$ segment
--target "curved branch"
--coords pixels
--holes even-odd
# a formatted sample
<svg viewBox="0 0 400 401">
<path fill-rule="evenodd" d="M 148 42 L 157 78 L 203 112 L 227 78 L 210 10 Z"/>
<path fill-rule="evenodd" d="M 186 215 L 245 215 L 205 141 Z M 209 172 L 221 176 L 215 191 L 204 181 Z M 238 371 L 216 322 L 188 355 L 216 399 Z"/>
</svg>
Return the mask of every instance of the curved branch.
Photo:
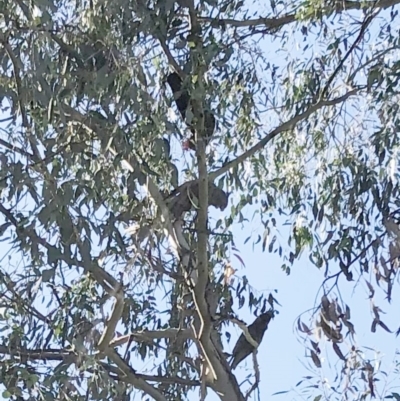
<svg viewBox="0 0 400 401">
<path fill-rule="evenodd" d="M 291 13 L 278 18 L 267 18 L 263 17 L 245 20 L 227 19 L 220 19 L 209 17 L 200 17 L 197 19 L 201 22 L 211 23 L 215 26 L 230 26 L 240 28 L 248 27 L 252 28 L 261 26 L 266 27 L 267 31 L 273 31 L 297 20 L 297 17 L 295 13 Z M 374 0 L 365 2 L 355 1 L 336 1 L 334 7 L 326 9 L 325 16 L 328 16 L 334 12 L 339 13 L 345 11 L 356 10 L 379 9 L 383 10 L 396 5 L 400 3 L 400 0 L 381 0 L 379 1 Z"/>
<path fill-rule="evenodd" d="M 231 169 L 242 163 L 261 149 L 280 133 L 294 128 L 297 123 L 304 120 L 324 106 L 332 106 L 343 102 L 350 97 L 355 95 L 358 91 L 357 89 L 353 89 L 344 95 L 334 99 L 321 101 L 311 106 L 304 112 L 295 116 L 272 131 L 264 138 L 251 148 L 235 159 L 227 163 L 215 171 L 209 174 L 209 179 L 212 180 L 222 175 Z"/>
</svg>

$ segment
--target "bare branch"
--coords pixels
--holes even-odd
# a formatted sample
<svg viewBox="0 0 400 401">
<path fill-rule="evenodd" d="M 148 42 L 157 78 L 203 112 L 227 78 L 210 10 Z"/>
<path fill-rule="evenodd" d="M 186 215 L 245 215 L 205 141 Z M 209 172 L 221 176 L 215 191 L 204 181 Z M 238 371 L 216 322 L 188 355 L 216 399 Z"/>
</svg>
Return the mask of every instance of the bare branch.
<svg viewBox="0 0 400 401">
<path fill-rule="evenodd" d="M 193 109 L 196 122 L 195 126 L 196 136 L 196 153 L 198 168 L 199 190 L 199 206 L 196 223 L 197 239 L 197 261 L 196 265 L 197 279 L 193 291 L 193 296 L 200 321 L 200 326 L 196 334 L 205 359 L 208 364 L 203 369 L 209 368 L 214 381 L 217 379 L 215 369 L 211 361 L 214 352 L 211 341 L 211 334 L 212 324 L 205 295 L 207 283 L 209 279 L 208 246 L 208 177 L 207 164 L 205 134 L 205 126 L 203 104 L 203 99 L 193 99 Z M 192 71 L 193 75 L 197 75 L 196 86 L 200 93 L 204 94 L 203 78 L 207 68 L 202 55 L 204 53 L 201 32 L 201 27 L 197 18 L 197 13 L 193 0 L 191 0 L 188 4 L 191 27 L 191 33 L 194 39 L 195 46 L 192 50 L 191 55 L 193 59 Z M 205 397 L 205 387 L 202 390 L 202 397 Z"/>
<path fill-rule="evenodd" d="M 237 27 L 239 28 L 263 26 L 270 30 L 274 29 L 279 28 L 296 20 L 295 14 L 289 14 L 282 17 L 274 18 L 259 18 L 246 20 L 224 19 L 219 19 L 208 17 L 200 17 L 197 19 L 201 22 L 207 22 L 211 23 L 215 26 L 222 26 L 220 27 L 229 26 Z"/>
<path fill-rule="evenodd" d="M 21 357 L 25 357 L 31 360 L 40 360 L 44 361 L 49 360 L 63 360 L 69 358 L 75 358 L 76 354 L 71 351 L 63 349 L 54 349 L 50 348 L 38 349 L 30 349 L 19 347 L 18 350 L 18 355 Z M 11 352 L 16 350 L 12 350 L 7 346 L 0 345 L 0 354 L 6 355 L 10 355 Z"/>
<path fill-rule="evenodd" d="M 28 158 L 34 158 L 34 155 L 30 153 L 25 150 L 15 146 L 8 142 L 0 138 L 0 145 L 12 151 L 20 154 Z"/>
<path fill-rule="evenodd" d="M 137 373 L 135 373 L 136 377 L 147 381 L 152 382 L 167 384 L 172 384 L 176 383 L 181 384 L 187 386 L 200 386 L 200 382 L 196 380 L 189 380 L 181 378 L 176 376 L 172 377 L 161 376 L 155 375 L 148 375 Z M 131 383 L 127 379 L 125 375 L 121 375 L 121 371 L 118 368 L 103 362 L 99 362 L 102 366 L 107 372 L 112 374 L 113 379 L 121 381 Z"/>
<path fill-rule="evenodd" d="M 234 318 L 230 318 L 229 320 L 239 326 L 243 333 L 247 341 L 256 349 L 257 349 L 259 345 L 253 338 L 250 334 L 247 326 L 244 322 L 238 319 Z"/>
<path fill-rule="evenodd" d="M 107 323 L 102 336 L 99 341 L 98 346 L 99 351 L 104 351 L 109 345 L 115 333 L 115 329 L 122 315 L 123 310 L 124 306 L 124 292 L 121 285 L 119 285 L 119 289 L 114 289 L 116 290 L 115 297 L 115 301 L 111 315 Z"/>
<path fill-rule="evenodd" d="M 167 57 L 169 64 L 174 68 L 175 72 L 179 74 L 182 77 L 180 78 L 184 78 L 182 75 L 182 71 L 172 54 L 167 45 L 164 38 L 158 37 L 160 44 L 163 50 Z"/>
<path fill-rule="evenodd" d="M 174 329 L 170 329 L 162 330 L 148 331 L 134 332 L 127 335 L 121 336 L 114 339 L 110 342 L 110 346 L 115 348 L 116 347 L 122 345 L 127 342 L 131 339 L 138 342 L 149 342 L 149 340 L 168 338 L 175 338 L 179 334 L 183 339 L 187 339 L 192 338 L 191 330 L 187 329 L 181 330 L 183 329 Z"/>
<path fill-rule="evenodd" d="M 255 372 L 255 381 L 251 387 L 247 392 L 245 396 L 245 399 L 248 400 L 253 391 L 257 388 L 258 388 L 260 380 L 260 372 L 258 363 L 257 358 L 257 350 L 256 348 L 253 352 L 253 365 Z"/>
<path fill-rule="evenodd" d="M 0 41 L 4 47 L 10 59 L 13 66 L 15 83 L 17 89 L 18 101 L 22 118 L 23 125 L 26 129 L 29 125 L 27 115 L 24 104 L 23 99 L 22 83 L 20 75 L 21 63 L 15 55 L 12 49 L 5 36 L 1 34 Z"/>
<path fill-rule="evenodd" d="M 106 350 L 106 354 L 117 366 L 126 376 L 128 382 L 138 389 L 149 395 L 157 401 L 167 401 L 163 394 L 154 387 L 138 376 L 134 370 L 128 365 L 114 349 L 108 348 Z"/>
<path fill-rule="evenodd" d="M 11 61 L 13 68 L 14 77 L 17 90 L 17 95 L 19 108 L 21 115 L 23 127 L 28 131 L 26 133 L 32 150 L 34 154 L 34 161 L 40 161 L 40 153 L 34 138 L 31 134 L 31 127 L 29 123 L 28 116 L 25 106 L 24 99 L 23 87 L 21 77 L 21 71 L 22 67 L 21 62 L 14 53 L 12 48 L 8 42 L 7 38 L 4 34 L 0 34 L 0 42 L 4 47 Z"/>
<path fill-rule="evenodd" d="M 334 80 L 337 74 L 339 73 L 347 59 L 358 45 L 362 39 L 368 27 L 377 13 L 375 15 L 371 14 L 365 17 L 363 22 L 359 33 L 356 39 L 344 56 L 340 61 L 336 68 L 329 78 L 321 93 L 320 98 L 324 99 L 328 92 L 331 84 Z"/>
</svg>

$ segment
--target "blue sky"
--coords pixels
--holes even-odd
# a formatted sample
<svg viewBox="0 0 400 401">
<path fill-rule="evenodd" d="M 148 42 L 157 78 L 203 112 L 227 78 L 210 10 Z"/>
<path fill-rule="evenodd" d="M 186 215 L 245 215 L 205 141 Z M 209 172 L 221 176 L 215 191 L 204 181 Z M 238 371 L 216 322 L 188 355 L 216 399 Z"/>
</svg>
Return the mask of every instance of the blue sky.
<svg viewBox="0 0 400 401">
<path fill-rule="evenodd" d="M 238 227 L 234 231 L 236 243 L 246 264 L 246 269 L 240 269 L 238 262 L 235 267 L 239 269 L 237 276 L 246 275 L 253 287 L 261 291 L 277 290 L 276 298 L 280 303 L 279 314 L 270 325 L 258 352 L 261 375 L 261 396 L 269 398 L 272 393 L 293 389 L 293 392 L 274 396 L 278 400 L 299 400 L 299 389 L 295 390 L 295 386 L 304 376 L 315 375 L 316 367 L 311 373 L 303 364 L 314 366 L 310 359 L 304 359 L 305 349 L 298 334 L 295 330 L 297 318 L 315 306 L 316 297 L 323 279 L 323 273 L 307 261 L 307 257 L 303 257 L 295 263 L 288 277 L 280 268 L 282 261 L 277 255 L 262 252 L 261 246 L 252 247 L 251 244 L 241 245 L 247 236 L 246 230 Z M 348 283 L 343 277 L 340 282 L 341 296 L 352 309 L 351 321 L 356 327 L 356 341 L 359 346 L 367 346 L 382 353 L 382 369 L 389 371 L 393 368 L 393 361 L 398 345 L 398 338 L 378 328 L 376 333 L 370 333 L 372 318 L 366 285 L 360 282 L 354 290 L 355 282 Z M 392 304 L 388 305 L 381 293 L 375 294 L 376 301 L 387 314 L 382 319 L 395 332 L 400 324 L 399 295 L 395 290 Z M 338 357 L 332 354 L 330 344 L 325 344 L 327 353 L 322 345 L 322 355 L 330 359 L 322 361 L 321 377 L 326 377 L 332 380 L 337 370 L 341 368 L 341 362 L 335 366 Z M 246 377 L 245 367 L 252 368 L 252 362 L 250 357 L 236 369 L 236 377 Z M 238 313 L 241 318 L 250 322 L 253 318 L 243 307 Z M 367 359 L 379 358 L 373 351 L 364 349 Z M 310 313 L 306 313 L 301 320 L 309 325 Z M 344 353 L 348 350 L 348 343 L 346 340 L 341 348 Z M 233 329 L 240 335 L 239 329 Z M 322 296 L 320 291 L 318 300 Z"/>
<path fill-rule="evenodd" d="M 246 267 L 241 267 L 239 262 L 232 258 L 233 267 L 237 269 L 236 276 L 246 276 L 254 289 L 268 293 L 277 289 L 276 298 L 283 307 L 278 307 L 279 313 L 270 325 L 258 352 L 261 375 L 261 399 L 271 399 L 272 394 L 288 390 L 292 390 L 287 393 L 276 395 L 272 399 L 281 400 L 299 400 L 307 398 L 307 390 L 301 392 L 307 384 L 307 380 L 296 389 L 295 385 L 305 376 L 313 376 L 326 379 L 331 386 L 336 374 L 342 367 L 342 363 L 332 351 L 331 343 L 321 343 L 322 368 L 318 370 L 313 364 L 310 358 L 305 358 L 306 352 L 303 342 L 296 329 L 296 321 L 301 314 L 302 320 L 310 327 L 315 318 L 312 314 L 312 310 L 323 294 L 320 287 L 324 279 L 324 272 L 319 270 L 309 262 L 307 252 L 303 254 L 301 259 L 295 262 L 289 276 L 281 270 L 282 260 L 278 255 L 262 251 L 260 244 L 253 246 L 251 240 L 244 245 L 246 239 L 250 234 L 254 240 L 258 234 L 263 235 L 263 229 L 252 218 L 255 208 L 248 206 L 243 215 L 250 221 L 244 225 L 236 224 L 233 231 L 235 244 L 244 260 Z M 339 281 L 340 293 L 333 291 L 329 297 L 338 297 L 350 306 L 352 314 L 350 320 L 355 326 L 356 334 L 353 341 L 363 353 L 364 358 L 376 368 L 380 367 L 389 376 L 380 375 L 376 390 L 378 396 L 387 395 L 390 389 L 400 392 L 400 381 L 395 371 L 399 340 L 395 335 L 386 332 L 378 327 L 376 333 L 371 333 L 371 325 L 373 318 L 368 288 L 363 279 L 360 280 L 356 271 L 354 282 L 347 282 L 343 276 Z M 382 320 L 392 331 L 396 331 L 400 325 L 398 281 L 394 285 L 392 304 L 388 304 L 383 291 L 378 289 L 375 294 L 374 301 L 383 311 Z M 265 54 L 270 54 L 273 62 L 280 67 L 287 62 L 279 40 L 271 41 L 267 35 L 259 44 Z M 301 49 L 305 45 L 300 34 L 291 36 L 285 48 L 290 52 L 291 58 L 313 53 L 323 53 L 323 49 L 311 46 L 304 53 Z M 252 370 L 252 361 L 250 357 L 235 370 L 237 378 L 244 380 Z M 287 243 L 283 219 L 276 216 L 278 223 L 278 235 L 283 245 Z M 237 311 L 240 318 L 251 324 L 255 317 L 244 307 Z M 380 32 L 378 20 L 371 26 L 369 40 L 372 44 Z M 362 20 L 361 12 L 346 13 L 349 23 L 353 17 L 357 20 Z M 345 340 L 340 346 L 345 356 L 351 346 L 349 339 Z M 375 285 L 372 265 L 370 275 L 364 277 Z M 389 20 L 389 11 L 383 11 L 379 17 Z M 254 8 L 255 15 L 263 15 L 261 2 L 259 9 Z M 232 326 L 231 333 L 241 334 L 240 329 Z M 330 265 L 331 272 L 339 271 L 339 266 Z M 314 397 L 322 392 L 310 389 Z M 232 337 L 230 348 L 236 343 Z M 307 43 L 312 44 L 312 34 Z M 211 396 L 212 401 L 218 397 Z"/>
</svg>

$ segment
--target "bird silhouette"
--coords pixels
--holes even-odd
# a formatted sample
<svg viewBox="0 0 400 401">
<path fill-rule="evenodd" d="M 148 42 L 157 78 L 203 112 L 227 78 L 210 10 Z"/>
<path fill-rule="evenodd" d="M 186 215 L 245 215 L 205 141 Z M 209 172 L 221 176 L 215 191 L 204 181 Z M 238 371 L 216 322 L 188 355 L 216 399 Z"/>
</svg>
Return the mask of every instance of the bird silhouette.
<svg viewBox="0 0 400 401">
<path fill-rule="evenodd" d="M 184 88 L 182 80 L 180 76 L 175 72 L 172 73 L 167 76 L 167 82 L 171 88 L 174 95 L 174 99 L 178 109 L 184 121 L 186 120 L 186 112 L 189 106 L 190 100 L 190 96 L 188 90 Z M 207 108 L 204 112 L 204 124 L 206 144 L 207 144 L 213 134 L 215 129 L 216 121 L 214 115 Z M 191 139 L 189 141 L 188 145 L 190 149 L 195 150 L 196 148 L 194 140 L 193 142 L 195 131 L 191 126 L 190 128 L 192 135 Z"/>
<path fill-rule="evenodd" d="M 252 324 L 248 326 L 249 333 L 254 340 L 259 344 L 261 343 L 262 339 L 270 321 L 274 315 L 273 310 L 270 310 L 258 316 Z M 253 352 L 254 348 L 247 340 L 243 332 L 234 347 L 232 354 L 231 369 L 235 369 L 239 364 Z"/>
</svg>

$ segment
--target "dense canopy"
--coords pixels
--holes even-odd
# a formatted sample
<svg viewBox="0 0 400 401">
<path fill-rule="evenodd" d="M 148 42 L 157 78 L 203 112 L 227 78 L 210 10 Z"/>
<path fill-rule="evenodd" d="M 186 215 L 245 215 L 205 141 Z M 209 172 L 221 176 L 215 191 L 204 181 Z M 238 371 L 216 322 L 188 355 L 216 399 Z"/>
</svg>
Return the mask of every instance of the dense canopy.
<svg viewBox="0 0 400 401">
<path fill-rule="evenodd" d="M 321 291 L 308 317 L 297 320 L 297 332 L 316 371 L 322 366 L 322 342 L 333 354 L 337 376 L 334 387 L 320 381 L 309 394 L 312 399 L 363 398 L 376 395 L 400 399 L 389 387 L 379 388 L 376 377 L 380 370 L 360 355 L 349 302 L 340 297 L 340 286 L 356 287 L 360 282 L 368 288 L 372 331 L 397 331 L 388 327 L 374 294 L 384 294 L 389 303 L 396 291 L 400 251 L 399 146 L 399 60 L 400 38 L 397 0 L 352 1 L 134 0 L 0 0 L 0 293 L 0 381 L 5 399 L 128 400 L 138 395 L 159 401 L 205 398 L 211 394 L 227 401 L 263 398 L 256 352 L 260 341 L 268 341 L 268 331 L 286 310 L 276 292 L 260 291 L 234 268 L 244 262 L 234 232 L 235 223 L 251 229 L 247 241 L 280 258 L 282 270 L 289 275 L 303 257 L 324 274 Z M 259 332 L 247 327 L 239 317 L 244 308 L 252 313 L 255 323 L 266 317 Z M 253 374 L 243 383 L 237 379 L 241 363 L 246 357 Z M 230 333 L 236 325 L 243 333 L 236 349 Z M 146 361 L 146 370 L 138 370 L 137 360 Z"/>
</svg>

